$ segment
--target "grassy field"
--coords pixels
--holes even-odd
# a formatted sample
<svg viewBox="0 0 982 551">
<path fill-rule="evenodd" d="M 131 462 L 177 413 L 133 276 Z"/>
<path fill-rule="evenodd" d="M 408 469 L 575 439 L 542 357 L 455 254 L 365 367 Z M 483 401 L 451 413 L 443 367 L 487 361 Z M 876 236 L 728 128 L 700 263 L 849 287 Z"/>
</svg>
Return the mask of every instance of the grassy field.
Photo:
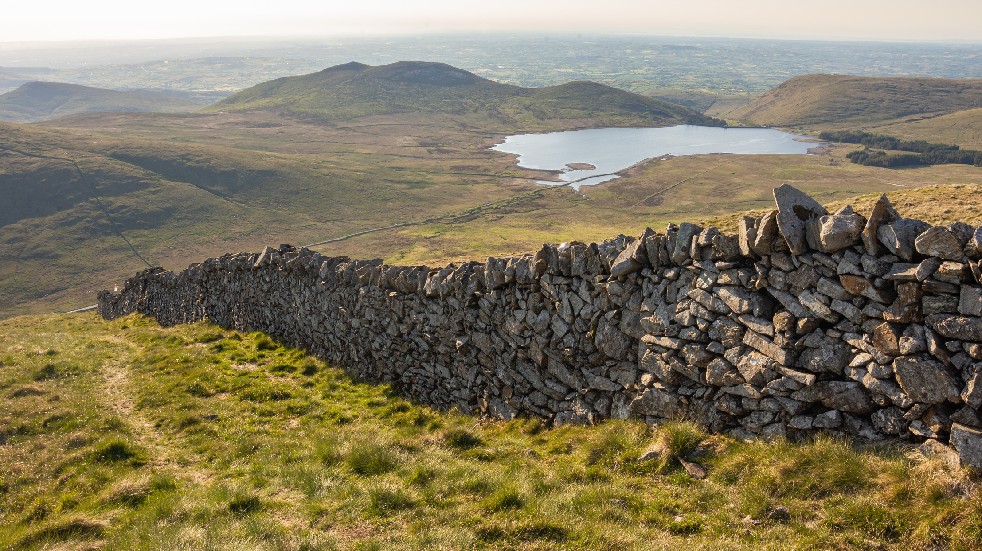
<svg viewBox="0 0 982 551">
<path fill-rule="evenodd" d="M 464 217 L 391 230 L 316 247 L 322 254 L 380 257 L 391 263 L 425 263 L 433 265 L 485 256 L 535 251 L 543 244 L 574 240 L 601 241 L 619 233 L 638 235 L 648 226 L 662 232 L 669 222 L 697 221 L 734 232 L 739 215 L 745 211 L 765 211 L 774 208 L 772 189 L 787 181 L 825 203 L 840 204 L 853 202 L 866 213 L 879 193 L 887 193 L 904 215 L 940 224 L 960 220 L 975 224 L 982 223 L 982 200 L 978 192 L 982 183 L 982 172 L 973 167 L 943 166 L 901 171 L 863 167 L 844 160 L 845 148 L 835 148 L 830 156 L 776 156 L 712 155 L 676 158 L 644 164 L 626 174 L 624 178 L 575 192 L 565 188 L 541 188 L 521 200 L 488 205 Z"/>
<path fill-rule="evenodd" d="M 825 128 L 859 128 L 891 121 L 896 122 L 912 116 L 921 117 L 926 114 L 938 115 L 982 107 L 982 83 L 977 79 L 942 79 L 895 77 L 889 78 L 836 75 L 807 75 L 793 78 L 757 98 L 746 106 L 728 113 L 727 117 L 754 124 L 788 127 Z"/>
<path fill-rule="evenodd" d="M 962 205 L 934 219 L 916 209 L 942 210 L 936 203 L 918 204 L 906 214 L 940 222 L 977 220 L 982 172 L 973 167 L 953 165 L 904 170 L 888 170 L 850 164 L 844 157 L 854 146 L 836 146 L 814 156 L 760 156 L 708 155 L 651 161 L 628 171 L 618 180 L 578 192 L 534 186 L 549 173 L 519 169 L 511 156 L 486 149 L 510 133 L 617 125 L 634 116 L 626 103 L 620 115 L 594 107 L 596 91 L 585 84 L 551 87 L 540 97 L 470 75 L 476 82 L 461 97 L 470 99 L 502 88 L 519 92 L 491 110 L 452 109 L 445 113 L 396 113 L 330 121 L 317 114 L 245 111 L 174 115 L 131 113 L 78 115 L 42 124 L 1 126 L 0 139 L 0 191 L 7 200 L 0 209 L 0 317 L 68 310 L 92 304 L 99 289 L 110 288 L 147 264 L 133 250 L 152 264 L 175 270 L 210 256 L 282 243 L 315 244 L 322 253 L 383 258 L 390 262 L 435 264 L 536 250 L 544 242 L 603 240 L 618 233 L 637 234 L 647 226 L 660 230 L 669 222 L 712 220 L 747 210 L 771 208 L 771 189 L 787 181 L 828 203 L 879 192 L 903 193 L 921 186 L 966 185 Z M 389 66 L 365 69 L 377 80 L 393 77 Z M 270 92 L 290 94 L 295 87 L 289 79 Z M 350 108 L 372 107 L 365 93 Z M 972 121 L 959 119 L 952 124 L 971 127 Z M 369 231 L 349 240 L 344 236 Z"/>
<path fill-rule="evenodd" d="M 876 127 L 873 132 L 884 134 L 910 140 L 922 140 L 935 143 L 955 144 L 964 149 L 982 150 L 982 108 L 977 108 L 935 117 L 930 117 Z"/>
<path fill-rule="evenodd" d="M 929 460 L 901 443 L 859 448 L 826 437 L 803 443 L 745 443 L 706 434 L 684 421 L 651 428 L 632 422 L 613 422 L 591 427 L 548 427 L 536 420 L 487 421 L 459 412 L 438 412 L 403 400 L 387 387 L 351 380 L 343 372 L 258 334 L 239 334 L 203 324 L 162 329 L 146 318 L 131 316 L 110 322 L 87 314 L 14 318 L 0 324 L 0 504 L 0 542 L 8 549 L 553 549 L 830 549 L 973 549 L 982 545 L 982 497 L 977 484 L 939 455 Z"/>
</svg>

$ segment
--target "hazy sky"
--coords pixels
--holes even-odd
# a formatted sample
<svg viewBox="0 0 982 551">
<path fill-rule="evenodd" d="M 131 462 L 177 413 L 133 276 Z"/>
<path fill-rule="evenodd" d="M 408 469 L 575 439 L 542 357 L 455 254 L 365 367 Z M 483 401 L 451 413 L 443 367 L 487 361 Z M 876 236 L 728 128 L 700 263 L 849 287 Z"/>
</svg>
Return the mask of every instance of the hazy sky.
<svg viewBox="0 0 982 551">
<path fill-rule="evenodd" d="M 982 42 L 982 0 L 489 0 L 326 0 L 316 1 L 282 0 L 249 1 L 173 0 L 142 2 L 138 0 L 44 0 L 5 2 L 0 14 L 0 42 L 51 40 L 165 38 L 217 36 L 328 36 L 345 34 L 515 30 L 520 31 L 567 31 L 781 38 L 808 38 L 890 40 L 969 40 Z"/>
</svg>

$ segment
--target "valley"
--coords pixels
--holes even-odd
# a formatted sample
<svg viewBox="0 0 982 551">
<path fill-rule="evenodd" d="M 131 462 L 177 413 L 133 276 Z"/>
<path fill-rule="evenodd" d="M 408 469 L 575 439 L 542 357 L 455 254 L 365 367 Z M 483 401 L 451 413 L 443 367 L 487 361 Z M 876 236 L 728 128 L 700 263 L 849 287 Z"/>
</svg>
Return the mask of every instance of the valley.
<svg viewBox="0 0 982 551">
<path fill-rule="evenodd" d="M 979 256 L 982 168 L 961 163 L 886 169 L 852 163 L 863 144 L 816 142 L 821 131 L 863 132 L 982 150 L 982 52 L 977 41 L 799 40 L 543 32 L 539 28 L 508 31 L 340 35 L 327 38 L 223 37 L 0 44 L 0 415 L 0 548 L 23 549 L 746 549 L 975 549 L 982 545 L 982 494 L 973 464 L 981 462 Z M 521 168 L 515 154 L 491 149 L 509 136 L 613 128 L 620 134 L 694 127 L 706 133 L 688 141 L 700 154 L 645 153 L 613 168 L 587 155 L 561 156 L 553 171 Z M 804 138 L 770 154 L 723 154 L 705 136 L 734 131 Z M 287 248 L 205 262 L 181 276 L 158 274 L 123 283 L 136 272 L 158 266 L 177 272 L 209 258 L 282 244 L 389 264 L 335 262 Z M 874 27 L 861 5 L 787 8 L 799 24 L 834 13 L 838 23 Z M 618 178 L 589 186 L 556 186 L 563 170 L 615 172 Z M 162 326 L 135 306 L 169 309 Z M 181 8 L 169 5 L 143 20 L 158 24 Z M 276 5 L 261 25 L 274 27 L 285 7 Z M 787 254 L 794 231 L 808 250 Z M 538 252 L 516 263 L 487 259 Z M 874 252 L 857 232 L 872 227 Z M 237 4 L 221 21 L 253 11 Z M 601 246 L 543 247 L 574 240 Z M 431 272 L 390 265 L 452 267 Z M 703 29 L 713 16 L 704 10 L 695 21 Z M 688 221 L 710 229 L 694 237 Z M 540 28 L 556 29 L 557 12 Z"/>
<path fill-rule="evenodd" d="M 818 155 L 757 156 L 709 155 L 652 160 L 628 171 L 615 181 L 575 192 L 533 185 L 550 174 L 517 168 L 513 157 L 487 149 L 509 134 L 607 126 L 652 126 L 709 119 L 685 108 L 647 99 L 632 105 L 631 94 L 610 90 L 618 102 L 598 101 L 594 89 L 559 86 L 546 94 L 565 94 L 558 112 L 551 98 L 465 76 L 468 86 L 446 86 L 443 103 L 414 104 L 372 111 L 373 99 L 354 90 L 380 90 L 368 82 L 408 78 L 461 77 L 457 70 L 440 64 L 396 65 L 387 74 L 355 66 L 359 80 L 328 75 L 328 82 L 311 89 L 333 91 L 304 101 L 325 110 L 342 101 L 330 117 L 308 107 L 295 109 L 293 84 L 277 84 L 275 98 L 259 105 L 252 98 L 268 94 L 270 84 L 228 99 L 204 112 L 189 114 L 131 113 L 82 113 L 34 125 L 5 125 L 0 144 L 1 188 L 10 199 L 0 211 L 5 224 L 0 229 L 0 316 L 68 310 L 91 304 L 93 295 L 150 263 L 172 268 L 232 250 L 252 250 L 272 243 L 315 244 L 320 253 L 382 258 L 389 262 L 430 264 L 534 250 L 543 242 L 602 239 L 617 233 L 634 234 L 648 226 L 660 229 L 669 222 L 704 220 L 767 206 L 771 188 L 788 181 L 825 201 L 886 192 L 897 198 L 915 188 L 940 184 L 979 185 L 982 177 L 975 167 L 941 166 L 899 171 L 852 165 L 844 156 L 857 146 L 835 145 Z M 966 206 L 960 219 L 971 222 L 979 212 Z M 916 131 L 925 121 L 890 128 Z"/>
</svg>

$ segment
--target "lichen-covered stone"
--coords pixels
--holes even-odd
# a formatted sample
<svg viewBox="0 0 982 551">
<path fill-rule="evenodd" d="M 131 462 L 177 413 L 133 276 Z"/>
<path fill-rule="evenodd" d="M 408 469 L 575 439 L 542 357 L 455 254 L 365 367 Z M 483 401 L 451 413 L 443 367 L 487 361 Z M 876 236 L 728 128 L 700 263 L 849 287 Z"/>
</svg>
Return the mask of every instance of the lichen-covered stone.
<svg viewBox="0 0 982 551">
<path fill-rule="evenodd" d="M 409 398 L 438 407 L 471 411 L 506 419 L 526 414 L 561 424 L 637 416 L 650 422 L 688 417 L 714 430 L 733 430 L 746 437 L 798 436 L 821 429 L 869 440 L 891 437 L 936 439 L 958 434 L 959 447 L 970 450 L 971 431 L 982 427 L 982 303 L 977 229 L 959 222 L 928 231 L 926 224 L 901 218 L 883 197 L 863 227 L 863 247 L 855 235 L 861 216 L 846 208 L 832 215 L 784 187 L 780 208 L 758 219 L 744 218 L 738 237 L 686 223 L 659 236 L 649 229 L 636 239 L 623 235 L 596 245 L 574 242 L 544 246 L 535 254 L 437 267 L 384 265 L 382 261 L 324 257 L 312 251 L 288 246 L 206 260 L 177 274 L 155 269 L 139 273 L 115 292 L 99 293 L 99 310 L 106 319 L 140 311 L 167 325 L 209 319 L 224 327 L 263 332 L 308 351 L 363 378 L 387 382 Z M 878 235 L 897 256 L 879 247 Z"/>
</svg>

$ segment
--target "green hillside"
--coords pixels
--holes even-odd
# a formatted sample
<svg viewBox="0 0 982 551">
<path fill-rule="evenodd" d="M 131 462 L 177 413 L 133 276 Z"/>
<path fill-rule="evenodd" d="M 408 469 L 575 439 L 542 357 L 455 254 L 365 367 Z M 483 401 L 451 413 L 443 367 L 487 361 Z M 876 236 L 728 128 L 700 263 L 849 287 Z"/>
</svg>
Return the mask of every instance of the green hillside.
<svg viewBox="0 0 982 551">
<path fill-rule="evenodd" d="M 132 315 L 109 323 L 92 314 L 14 318 L 0 325 L 0 543 L 12 550 L 77 549 L 177 550 L 182 549 L 528 549 L 977 549 L 982 543 L 982 493 L 974 482 L 940 455 L 929 459 L 903 445 L 861 448 L 826 437 L 803 443 L 747 443 L 708 434 L 685 422 L 650 428 L 638 422 L 610 422 L 595 426 L 547 427 L 537 420 L 489 421 L 414 405 L 385 387 L 352 380 L 339 370 L 257 333 L 243 334 L 204 324 L 161 328 L 147 318 Z"/>
<path fill-rule="evenodd" d="M 251 87 L 211 106 L 210 111 L 271 110 L 324 117 L 331 120 L 345 120 L 359 117 L 403 113 L 433 113 L 484 118 L 506 123 L 517 123 L 555 119 L 603 119 L 609 124 L 641 125 L 690 123 L 699 124 L 718 124 L 713 120 L 685 107 L 591 82 L 576 82 L 545 88 L 526 88 L 498 83 L 442 63 L 405 61 L 381 66 L 370 66 L 354 62 L 336 66 L 308 75 L 281 78 Z"/>
<path fill-rule="evenodd" d="M 50 82 L 28 82 L 15 89 L 0 96 L 0 120 L 16 122 L 28 122 L 45 120 L 78 113 L 93 112 L 185 112 L 199 109 L 202 105 L 179 95 L 146 91 L 118 91 L 64 83 Z"/>
<path fill-rule="evenodd" d="M 64 311 L 92 304 L 97 291 L 111 287 L 148 263 L 178 269 L 207 257 L 279 243 L 316 244 L 323 254 L 384 258 L 387 262 L 442 265 L 450 261 L 526 252 L 546 242 L 603 240 L 618 233 L 637 234 L 647 226 L 661 228 L 669 222 L 693 221 L 772 205 L 771 189 L 787 181 L 827 201 L 935 184 L 982 185 L 982 172 L 972 167 L 945 166 L 898 172 L 855 165 L 842 159 L 855 146 L 837 146 L 824 155 L 798 156 L 710 155 L 665 159 L 639 165 L 612 182 L 573 193 L 563 188 L 546 189 L 531 184 L 552 174 L 517 168 L 514 157 L 487 149 L 509 134 L 610 125 L 657 125 L 691 111 L 585 81 L 535 90 L 498 84 L 441 64 L 403 64 L 381 67 L 349 65 L 296 79 L 343 81 L 343 86 L 299 86 L 290 78 L 267 84 L 270 102 L 310 91 L 311 114 L 293 111 L 290 103 L 267 109 L 220 110 L 189 114 L 131 113 L 82 113 L 32 125 L 0 124 L 0 264 L 0 318 L 19 314 Z M 343 89 L 374 90 L 398 109 L 420 106 L 419 110 L 335 120 L 315 112 L 322 91 Z M 968 192 L 930 219 L 975 221 L 982 195 Z M 338 94 L 338 101 L 367 113 L 365 100 Z M 492 99 L 455 112 L 448 108 L 479 96 Z"/>
<path fill-rule="evenodd" d="M 976 108 L 943 115 L 905 122 L 895 123 L 874 128 L 874 132 L 898 137 L 903 139 L 931 141 L 958 145 L 963 149 L 982 150 L 982 108 Z"/>
<path fill-rule="evenodd" d="M 896 77 L 886 78 L 818 74 L 795 77 L 767 92 L 746 106 L 729 113 L 727 117 L 752 124 L 787 127 L 848 127 L 867 126 L 909 117 L 921 117 L 926 114 L 936 115 L 982 107 L 982 79 L 952 79 Z"/>
</svg>

